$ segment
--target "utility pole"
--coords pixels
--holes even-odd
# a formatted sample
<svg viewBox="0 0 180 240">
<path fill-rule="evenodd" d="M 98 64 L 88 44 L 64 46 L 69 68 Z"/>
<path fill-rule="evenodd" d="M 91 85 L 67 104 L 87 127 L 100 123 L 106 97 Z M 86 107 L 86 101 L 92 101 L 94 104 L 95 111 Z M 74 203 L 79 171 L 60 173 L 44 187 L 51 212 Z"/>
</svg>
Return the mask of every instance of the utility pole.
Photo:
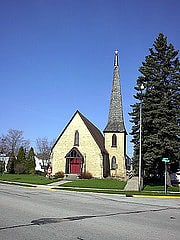
<svg viewBox="0 0 180 240">
<path fill-rule="evenodd" d="M 138 187 L 139 191 L 141 191 L 142 185 L 142 91 L 144 90 L 144 86 L 142 83 L 140 87 L 141 92 L 140 101 L 140 122 L 139 137 L 139 172 L 138 183 Z"/>
</svg>

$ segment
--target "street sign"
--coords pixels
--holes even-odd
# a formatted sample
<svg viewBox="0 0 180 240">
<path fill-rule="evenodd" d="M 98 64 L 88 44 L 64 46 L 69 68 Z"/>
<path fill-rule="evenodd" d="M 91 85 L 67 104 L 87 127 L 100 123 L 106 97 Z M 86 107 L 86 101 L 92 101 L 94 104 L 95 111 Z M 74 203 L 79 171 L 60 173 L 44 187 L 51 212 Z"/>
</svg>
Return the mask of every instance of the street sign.
<svg viewBox="0 0 180 240">
<path fill-rule="evenodd" d="M 162 158 L 162 160 L 165 164 L 165 194 L 167 193 L 167 164 L 165 163 L 169 163 L 171 161 L 167 158 Z"/>
<path fill-rule="evenodd" d="M 171 161 L 167 158 L 162 158 L 162 161 L 167 163 Z"/>
</svg>

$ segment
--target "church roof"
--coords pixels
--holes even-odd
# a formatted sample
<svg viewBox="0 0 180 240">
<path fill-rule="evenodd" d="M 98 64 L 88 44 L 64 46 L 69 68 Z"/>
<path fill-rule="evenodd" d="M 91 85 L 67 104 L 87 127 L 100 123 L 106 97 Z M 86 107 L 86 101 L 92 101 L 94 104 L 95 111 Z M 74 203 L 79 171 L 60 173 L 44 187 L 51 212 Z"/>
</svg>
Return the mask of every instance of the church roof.
<svg viewBox="0 0 180 240">
<path fill-rule="evenodd" d="M 95 141 L 99 147 L 101 151 L 105 153 L 106 151 L 104 145 L 104 137 L 100 130 L 91 122 L 81 113 L 77 110 L 74 114 L 73 116 L 60 135 L 56 141 L 52 148 L 53 149 L 56 144 L 67 128 L 75 116 L 76 114 L 80 114 L 79 115 L 87 128 L 91 134 Z"/>
<path fill-rule="evenodd" d="M 104 130 L 104 134 L 106 132 L 126 132 L 124 124 L 123 114 L 122 103 L 122 98 L 120 84 L 119 63 L 118 65 L 118 52 L 116 49 L 115 53 L 114 62 L 114 68 L 113 79 L 111 96 L 109 114 L 108 119 L 108 123 Z"/>
<path fill-rule="evenodd" d="M 81 118 L 85 124 L 92 136 L 101 150 L 102 152 L 106 152 L 104 145 L 104 137 L 100 130 L 91 122 L 84 116 L 78 111 L 77 111 L 79 114 Z"/>
</svg>

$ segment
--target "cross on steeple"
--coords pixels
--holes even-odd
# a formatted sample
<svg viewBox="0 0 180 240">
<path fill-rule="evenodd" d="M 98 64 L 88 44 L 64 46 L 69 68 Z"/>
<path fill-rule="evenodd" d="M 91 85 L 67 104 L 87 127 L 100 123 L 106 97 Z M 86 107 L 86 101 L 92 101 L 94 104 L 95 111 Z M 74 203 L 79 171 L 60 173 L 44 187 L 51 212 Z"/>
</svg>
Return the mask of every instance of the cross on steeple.
<svg viewBox="0 0 180 240">
<path fill-rule="evenodd" d="M 115 52 L 114 61 L 114 67 L 117 67 L 118 65 L 118 50 L 116 48 Z"/>
</svg>

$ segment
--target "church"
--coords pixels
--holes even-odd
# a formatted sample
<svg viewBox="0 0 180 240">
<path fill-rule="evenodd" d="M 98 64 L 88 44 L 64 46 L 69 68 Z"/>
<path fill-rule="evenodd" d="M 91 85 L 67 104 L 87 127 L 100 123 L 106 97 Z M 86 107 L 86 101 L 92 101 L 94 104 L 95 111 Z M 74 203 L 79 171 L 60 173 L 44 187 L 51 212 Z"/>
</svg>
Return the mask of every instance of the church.
<svg viewBox="0 0 180 240">
<path fill-rule="evenodd" d="M 128 162 L 128 158 L 126 154 L 126 135 L 127 135 L 124 123 L 122 104 L 122 100 L 120 82 L 120 77 L 118 59 L 118 52 L 116 49 L 114 56 L 114 65 L 111 96 L 108 120 L 107 124 L 104 129 L 103 133 L 88 119 L 79 111 L 76 111 L 59 136 L 56 141 L 51 150 L 51 155 L 52 173 L 53 175 L 58 172 L 64 172 L 65 175 L 69 175 L 73 174 L 79 176 L 83 173 L 90 172 L 94 178 L 116 177 L 122 179 L 126 179 L 126 174 Z"/>
</svg>

